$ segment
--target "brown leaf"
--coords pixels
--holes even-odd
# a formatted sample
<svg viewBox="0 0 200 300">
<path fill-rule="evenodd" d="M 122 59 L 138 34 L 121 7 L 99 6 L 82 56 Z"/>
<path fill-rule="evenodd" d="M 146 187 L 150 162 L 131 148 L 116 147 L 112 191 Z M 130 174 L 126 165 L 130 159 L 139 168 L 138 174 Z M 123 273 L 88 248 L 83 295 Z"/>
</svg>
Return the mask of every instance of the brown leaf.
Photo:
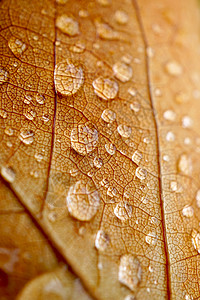
<svg viewBox="0 0 200 300">
<path fill-rule="evenodd" d="M 199 40 L 199 14 L 196 1 L 159 1 L 135 0 L 117 1 L 105 0 L 87 1 L 57 0 L 55 4 L 51 0 L 39 1 L 5 0 L 0 2 L 1 20 L 1 60 L 0 64 L 1 102 L 1 157 L 0 161 L 2 177 L 10 183 L 10 188 L 17 196 L 19 201 L 39 225 L 93 297 L 100 299 L 164 299 L 196 299 L 200 297 L 199 284 L 200 269 L 199 265 L 200 241 L 199 220 L 200 216 L 199 167 L 199 120 L 200 77 L 198 57 L 200 47 Z M 48 273 L 28 284 L 24 291 L 31 291 L 39 283 L 35 296 L 39 293 L 44 281 L 49 279 Z M 12 221 L 12 209 L 9 215 Z"/>
</svg>

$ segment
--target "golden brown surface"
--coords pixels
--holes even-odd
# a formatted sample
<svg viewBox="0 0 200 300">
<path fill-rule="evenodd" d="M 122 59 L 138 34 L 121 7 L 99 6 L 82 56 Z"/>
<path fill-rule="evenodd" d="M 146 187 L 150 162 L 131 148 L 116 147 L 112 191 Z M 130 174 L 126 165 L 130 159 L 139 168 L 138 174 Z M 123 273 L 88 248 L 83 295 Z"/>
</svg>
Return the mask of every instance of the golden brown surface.
<svg viewBox="0 0 200 300">
<path fill-rule="evenodd" d="M 0 104 L 0 162 L 2 181 L 0 187 L 0 237 L 0 299 L 13 299 L 20 290 L 19 299 L 78 299 L 86 299 L 90 296 L 96 299 L 186 299 L 200 299 L 199 279 L 200 273 L 200 207 L 199 166 L 200 138 L 198 133 L 200 128 L 200 65 L 199 61 L 200 45 L 199 37 L 200 19 L 197 1 L 145 0 L 132 1 L 102 0 L 91 1 L 59 0 L 55 1 L 1 0 L 0 5 Z M 64 267 L 59 267 L 59 263 L 70 265 L 69 271 Z"/>
</svg>

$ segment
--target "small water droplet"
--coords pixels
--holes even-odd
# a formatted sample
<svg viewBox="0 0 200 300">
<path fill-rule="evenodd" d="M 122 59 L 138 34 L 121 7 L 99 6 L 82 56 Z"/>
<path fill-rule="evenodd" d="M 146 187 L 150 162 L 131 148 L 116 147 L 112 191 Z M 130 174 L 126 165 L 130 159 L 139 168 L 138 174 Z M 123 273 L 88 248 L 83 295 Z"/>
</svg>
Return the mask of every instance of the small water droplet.
<svg viewBox="0 0 200 300">
<path fill-rule="evenodd" d="M 115 145 L 114 145 L 111 143 L 106 143 L 105 146 L 106 151 L 111 155 L 114 155 L 116 151 L 116 149 Z"/>
<path fill-rule="evenodd" d="M 26 48 L 26 44 L 24 43 L 20 40 L 13 36 L 9 39 L 8 44 L 8 45 L 10 49 L 13 53 L 14 55 L 18 57 L 22 55 Z"/>
<path fill-rule="evenodd" d="M 108 234 L 102 230 L 99 230 L 97 233 L 95 241 L 95 247 L 100 251 L 105 251 L 105 249 L 106 249 L 108 245 L 110 240 Z"/>
<path fill-rule="evenodd" d="M 94 88 L 94 92 L 101 98 L 105 100 L 109 100 L 113 99 L 117 96 L 118 90 L 118 84 L 113 79 L 109 78 L 105 78 L 101 76 L 94 80 L 92 84 Z"/>
<path fill-rule="evenodd" d="M 136 177 L 137 177 L 141 180 L 142 180 L 146 179 L 147 175 L 147 170 L 143 168 L 139 167 L 138 166 L 135 172 Z"/>
<path fill-rule="evenodd" d="M 197 205 L 200 209 L 200 189 L 199 189 L 196 194 L 196 199 Z"/>
<path fill-rule="evenodd" d="M 77 152 L 82 155 L 85 155 L 91 152 L 97 147 L 98 141 L 98 131 L 97 131 L 92 123 L 87 123 L 85 124 L 80 124 L 73 128 L 71 132 L 71 145 L 73 149 Z"/>
<path fill-rule="evenodd" d="M 20 131 L 19 138 L 24 144 L 28 145 L 33 143 L 34 139 L 34 135 L 33 131 L 25 129 L 23 129 Z"/>
<path fill-rule="evenodd" d="M 36 153 L 35 156 L 36 161 L 41 162 L 43 159 L 43 155 L 39 153 Z"/>
<path fill-rule="evenodd" d="M 88 11 L 87 11 L 83 9 L 82 9 L 80 10 L 79 11 L 79 17 L 85 18 L 89 16 L 89 15 Z"/>
<path fill-rule="evenodd" d="M 77 42 L 75 45 L 71 45 L 69 48 L 70 51 L 77 53 L 83 53 L 85 49 L 85 44 L 80 42 Z"/>
<path fill-rule="evenodd" d="M 130 64 L 132 60 L 132 56 L 130 54 L 126 53 L 127 54 L 123 55 L 121 59 L 123 63 L 124 62 L 126 64 Z"/>
<path fill-rule="evenodd" d="M 192 243 L 194 247 L 198 252 L 200 255 L 200 233 L 198 232 L 196 231 L 198 230 L 193 229 L 192 232 Z"/>
<path fill-rule="evenodd" d="M 192 119 L 188 116 L 184 116 L 182 119 L 182 124 L 183 128 L 191 128 L 193 123 Z"/>
<path fill-rule="evenodd" d="M 143 157 L 141 152 L 137 150 L 133 153 L 132 157 L 132 161 L 138 165 Z"/>
<path fill-rule="evenodd" d="M 42 121 L 45 123 L 47 123 L 49 120 L 49 116 L 47 115 L 43 115 L 42 117 Z"/>
<path fill-rule="evenodd" d="M 67 59 L 66 62 L 60 62 L 60 63 L 56 65 L 54 75 L 55 84 L 56 90 L 60 93 L 65 96 L 73 95 L 74 94 L 80 89 L 84 82 L 84 75 L 82 67 L 75 62 L 73 62 L 69 59 Z"/>
<path fill-rule="evenodd" d="M 141 106 L 139 102 L 137 101 L 135 101 L 130 104 L 130 109 L 137 113 L 138 112 L 140 111 Z"/>
<path fill-rule="evenodd" d="M 116 118 L 116 116 L 115 112 L 109 109 L 105 109 L 102 113 L 101 117 L 104 121 L 108 123 L 112 123 Z"/>
<path fill-rule="evenodd" d="M 1 118 L 6 119 L 7 117 L 7 112 L 5 110 L 1 109 L 0 110 L 0 117 L 3 117 Z"/>
<path fill-rule="evenodd" d="M 163 116 L 166 120 L 170 121 L 174 121 L 176 118 L 176 113 L 174 111 L 170 110 L 166 110 L 163 114 Z"/>
<path fill-rule="evenodd" d="M 100 201 L 100 197 L 99 193 L 96 189 L 95 185 L 93 184 L 92 180 L 90 181 L 85 182 L 81 180 L 80 180 L 70 187 L 68 193 L 66 201 L 67 201 L 67 206 L 70 214 L 75 218 L 81 221 L 88 221 L 92 219 L 95 215 L 96 214 L 99 207 Z"/>
<path fill-rule="evenodd" d="M 186 175 L 190 175 L 192 171 L 192 163 L 190 157 L 189 158 L 186 154 L 182 154 L 182 156 L 181 154 L 178 160 L 178 168 L 179 172 L 180 172 Z"/>
<path fill-rule="evenodd" d="M 95 157 L 94 160 L 94 166 L 97 168 L 101 168 L 103 164 L 103 162 L 101 158 L 97 157 Z"/>
<path fill-rule="evenodd" d="M 97 18 L 95 21 L 96 31 L 98 36 L 103 39 L 110 40 L 114 40 L 120 38 L 120 36 L 118 32 L 112 29 L 113 28 L 108 25 L 109 24 L 104 23 L 101 19 Z"/>
<path fill-rule="evenodd" d="M 110 5 L 111 4 L 111 0 L 96 0 L 98 4 L 99 4 L 105 7 Z"/>
<path fill-rule="evenodd" d="M 120 202 L 115 206 L 114 211 L 115 216 L 119 219 L 123 221 L 125 221 L 129 219 L 132 215 L 132 207 L 128 202 L 124 201 L 125 202 Z"/>
<path fill-rule="evenodd" d="M 6 127 L 4 132 L 5 132 L 6 135 L 11 136 L 13 135 L 14 131 L 12 128 Z"/>
<path fill-rule="evenodd" d="M 149 266 L 149 270 L 152 274 L 153 270 L 153 267 L 151 266 Z"/>
<path fill-rule="evenodd" d="M 44 95 L 42 95 L 38 93 L 36 96 L 36 99 L 37 103 L 42 104 L 40 105 L 44 104 L 45 100 L 45 99 Z"/>
<path fill-rule="evenodd" d="M 133 97 L 137 95 L 137 90 L 135 88 L 131 87 L 128 89 L 128 93 L 132 96 L 133 96 Z"/>
<path fill-rule="evenodd" d="M 194 213 L 194 209 L 190 206 L 186 205 L 183 209 L 182 212 L 183 216 L 188 217 L 186 218 L 191 218 L 192 217 Z"/>
<path fill-rule="evenodd" d="M 177 191 L 177 182 L 175 181 L 171 181 L 170 184 L 170 188 L 173 192 Z"/>
<path fill-rule="evenodd" d="M 109 197 L 113 197 L 116 196 L 117 192 L 117 190 L 113 187 L 108 187 L 107 194 Z"/>
<path fill-rule="evenodd" d="M 57 218 L 57 214 L 54 212 L 50 212 L 48 215 L 48 217 L 49 221 L 54 223 L 55 222 Z"/>
<path fill-rule="evenodd" d="M 167 162 L 171 161 L 170 160 L 170 159 L 168 155 L 163 155 L 163 160 Z"/>
<path fill-rule="evenodd" d="M 151 232 L 149 233 L 148 234 L 145 238 L 146 243 L 150 245 L 156 245 L 157 241 L 157 237 L 158 238 L 156 234 L 157 233 Z"/>
<path fill-rule="evenodd" d="M 116 11 L 114 16 L 117 23 L 121 25 L 123 25 L 127 24 L 129 18 L 126 12 L 125 12 L 121 10 L 118 10 Z"/>
<path fill-rule="evenodd" d="M 26 104 L 30 104 L 31 100 L 32 102 L 32 97 L 29 95 L 25 95 L 24 103 Z"/>
<path fill-rule="evenodd" d="M 77 21 L 73 18 L 65 14 L 61 15 L 62 16 L 57 17 L 56 22 L 56 26 L 64 33 L 72 37 L 80 34 L 79 27 L 79 25 Z"/>
<path fill-rule="evenodd" d="M 136 300 L 135 296 L 131 295 L 127 295 L 124 299 L 125 300 Z"/>
<path fill-rule="evenodd" d="M 187 136 L 184 140 L 184 144 L 186 145 L 190 145 L 191 143 L 191 139 L 188 137 Z"/>
<path fill-rule="evenodd" d="M 30 173 L 30 175 L 34 177 L 34 178 L 38 178 L 39 176 L 38 171 L 34 170 L 33 169 Z"/>
<path fill-rule="evenodd" d="M 173 132 L 169 131 L 170 132 L 167 132 L 166 136 L 166 140 L 170 142 L 174 141 L 175 140 L 175 136 Z"/>
<path fill-rule="evenodd" d="M 117 130 L 120 135 L 125 138 L 129 138 L 130 137 L 132 132 L 131 127 L 121 124 L 117 127 Z"/>
<path fill-rule="evenodd" d="M 135 291 L 137 288 L 141 280 L 141 275 L 142 271 L 140 263 L 138 259 L 132 255 L 130 254 L 126 254 L 122 256 L 121 255 L 120 261 L 118 277 L 119 281 L 133 291 Z"/>
<path fill-rule="evenodd" d="M 27 110 L 24 114 L 25 117 L 29 120 L 33 120 L 34 119 L 36 115 L 35 111 L 31 110 Z"/>
<path fill-rule="evenodd" d="M 168 74 L 173 76 L 177 76 L 181 75 L 183 71 L 182 67 L 178 62 L 174 61 L 171 61 L 167 63 L 165 67 Z"/>
<path fill-rule="evenodd" d="M 120 62 L 115 63 L 113 66 L 113 68 L 114 76 L 122 82 L 126 82 L 130 80 L 132 76 L 132 68 L 126 64 L 122 62 L 118 61 Z"/>
<path fill-rule="evenodd" d="M 7 147 L 11 148 L 13 145 L 10 141 L 7 141 L 6 146 L 7 144 Z"/>
<path fill-rule="evenodd" d="M 2 84 L 8 81 L 9 76 L 8 72 L 1 68 L 0 69 L 0 84 Z"/>
<path fill-rule="evenodd" d="M 152 58 L 154 56 L 155 52 L 153 48 L 151 47 L 147 47 L 146 49 L 146 53 L 149 58 Z"/>
<path fill-rule="evenodd" d="M 11 167 L 9 167 L 5 166 L 7 167 L 2 167 L 1 170 L 1 175 L 7 182 L 12 183 L 14 182 L 16 175 L 14 171 Z"/>
</svg>

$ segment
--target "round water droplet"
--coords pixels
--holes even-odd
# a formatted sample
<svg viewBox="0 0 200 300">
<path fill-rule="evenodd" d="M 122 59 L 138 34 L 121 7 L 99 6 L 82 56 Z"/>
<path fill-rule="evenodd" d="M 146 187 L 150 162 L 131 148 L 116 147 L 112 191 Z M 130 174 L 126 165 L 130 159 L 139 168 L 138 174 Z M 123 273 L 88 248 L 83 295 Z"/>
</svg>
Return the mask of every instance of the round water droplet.
<svg viewBox="0 0 200 300">
<path fill-rule="evenodd" d="M 115 17 L 114 15 L 116 21 L 118 24 L 123 25 L 127 24 L 129 18 L 126 12 L 125 12 L 121 10 L 117 10 L 115 13 Z"/>
<path fill-rule="evenodd" d="M 176 181 L 172 181 L 171 183 L 170 181 L 170 189 L 175 192 L 175 190 L 176 192 L 178 187 L 177 186 L 177 182 Z"/>
<path fill-rule="evenodd" d="M 167 63 L 165 67 L 166 67 L 166 70 L 168 74 L 173 76 L 177 76 L 181 75 L 183 71 L 182 67 L 178 62 L 174 61 L 171 61 Z"/>
<path fill-rule="evenodd" d="M 94 160 L 94 166 L 97 168 L 101 168 L 103 164 L 103 162 L 101 158 L 97 157 L 95 157 Z"/>
<path fill-rule="evenodd" d="M 166 135 L 166 140 L 170 142 L 174 141 L 175 140 L 175 136 L 173 132 L 169 131 Z"/>
<path fill-rule="evenodd" d="M 123 221 L 124 221 L 128 219 L 132 216 L 132 207 L 129 203 L 125 201 L 126 202 L 119 202 L 116 206 L 114 210 L 114 213 L 117 218 Z"/>
<path fill-rule="evenodd" d="M 42 104 L 44 104 L 45 100 L 45 99 L 44 95 L 42 95 L 38 93 L 36 96 L 36 99 L 37 103 Z"/>
<path fill-rule="evenodd" d="M 97 18 L 95 21 L 96 31 L 98 36 L 103 39 L 108 40 L 114 40 L 118 38 L 119 38 L 119 33 L 116 31 L 112 29 L 113 28 L 108 25 L 109 24 L 103 23 L 101 19 Z"/>
<path fill-rule="evenodd" d="M 166 120 L 170 121 L 174 121 L 176 118 L 176 113 L 175 112 L 171 110 L 168 110 L 164 112 L 163 116 Z"/>
<path fill-rule="evenodd" d="M 118 276 L 119 281 L 133 291 L 135 291 L 137 288 L 141 280 L 141 275 L 142 271 L 140 263 L 138 259 L 132 255 L 130 254 L 124 254 L 120 259 L 119 271 Z"/>
<path fill-rule="evenodd" d="M 193 207 L 187 205 L 187 206 L 184 207 L 182 211 L 183 216 L 188 217 L 186 218 L 190 218 L 193 217 L 194 213 L 194 211 Z"/>
<path fill-rule="evenodd" d="M 105 100 L 109 100 L 113 99 L 117 96 L 118 90 L 118 85 L 113 79 L 109 78 L 105 78 L 101 76 L 94 80 L 92 84 L 94 88 L 94 92 L 101 98 Z"/>
<path fill-rule="evenodd" d="M 83 9 L 79 11 L 79 15 L 80 17 L 85 18 L 89 16 L 89 14 L 87 10 L 86 10 Z"/>
<path fill-rule="evenodd" d="M 108 245 L 110 240 L 108 234 L 102 230 L 99 230 L 97 233 L 95 241 L 95 247 L 100 251 L 105 251 L 105 249 L 106 249 Z"/>
<path fill-rule="evenodd" d="M 144 180 L 147 176 L 147 172 L 146 169 L 139 167 L 138 167 L 135 172 L 136 178 L 137 176 L 140 180 Z"/>
<path fill-rule="evenodd" d="M 148 234 L 145 238 L 146 243 L 150 245 L 156 245 L 157 241 L 157 237 L 158 238 L 156 234 L 157 233 L 151 232 L 149 233 Z"/>
<path fill-rule="evenodd" d="M 56 22 L 56 26 L 64 33 L 70 36 L 75 36 L 80 34 L 79 27 L 79 25 L 77 21 L 73 18 L 65 14 L 61 15 L 62 16 L 57 17 Z"/>
<path fill-rule="evenodd" d="M 130 80 L 132 76 L 132 68 L 126 64 L 122 62 L 118 61 L 120 62 L 115 63 L 113 66 L 113 70 L 115 77 L 121 81 L 122 82 L 126 82 Z"/>
<path fill-rule="evenodd" d="M 83 53 L 85 49 L 85 44 L 81 43 L 82 42 L 78 42 L 74 45 L 71 45 L 69 48 L 70 51 L 77 53 Z"/>
<path fill-rule="evenodd" d="M 103 6 L 109 6 L 111 4 L 111 0 L 96 0 L 98 4 L 99 4 Z"/>
<path fill-rule="evenodd" d="M 10 183 L 14 182 L 16 175 L 14 171 L 11 167 L 2 167 L 1 170 L 1 175 L 6 181 Z"/>
<path fill-rule="evenodd" d="M 109 109 L 105 109 L 102 113 L 101 117 L 104 121 L 108 123 L 112 123 L 116 118 L 116 115 L 114 111 L 113 113 L 113 111 Z"/>
<path fill-rule="evenodd" d="M 1 118 L 6 119 L 7 117 L 7 112 L 5 110 L 1 109 L 0 110 L 0 117 L 3 117 Z"/>
<path fill-rule="evenodd" d="M 132 60 L 132 56 L 130 54 L 126 53 L 127 54 L 123 55 L 121 59 L 123 63 L 124 62 L 126 64 L 130 64 Z"/>
<path fill-rule="evenodd" d="M 95 215 L 96 214 L 99 207 L 100 201 L 100 197 L 99 193 L 96 189 L 95 185 L 93 184 L 92 180 L 90 181 L 85 182 L 81 180 L 80 180 L 70 187 L 68 192 L 67 199 L 67 206 L 70 214 L 75 218 L 81 221 L 88 221 L 92 219 Z"/>
<path fill-rule="evenodd" d="M 129 138 L 130 137 L 132 132 L 131 127 L 121 124 L 117 127 L 117 130 L 120 135 L 125 138 Z"/>
<path fill-rule="evenodd" d="M 192 171 L 192 162 L 190 158 L 185 154 L 181 154 L 183 155 L 180 155 L 178 162 L 178 171 L 186 175 L 190 175 Z"/>
<path fill-rule="evenodd" d="M 13 36 L 9 39 L 8 44 L 8 45 L 10 49 L 13 53 L 14 55 L 18 57 L 22 55 L 26 48 L 26 44 L 24 43 L 20 40 Z"/>
<path fill-rule="evenodd" d="M 196 194 L 196 199 L 197 205 L 200 209 L 200 189 L 199 189 Z"/>
<path fill-rule="evenodd" d="M 137 150 L 133 153 L 132 157 L 132 161 L 137 164 L 139 164 L 142 158 L 143 157 L 141 152 Z"/>
<path fill-rule="evenodd" d="M 111 155 L 114 155 L 116 151 L 116 149 L 115 145 L 114 145 L 111 143 L 106 143 L 105 146 L 106 151 Z"/>
<path fill-rule="evenodd" d="M 12 128 L 6 127 L 4 133 L 5 131 L 5 134 L 9 135 L 7 136 L 12 136 L 14 132 L 14 130 Z"/>
<path fill-rule="evenodd" d="M 31 110 L 27 110 L 24 114 L 25 117 L 29 120 L 33 120 L 34 119 L 36 115 L 35 111 Z"/>
<path fill-rule="evenodd" d="M 130 104 L 130 109 L 135 112 L 136 112 L 136 113 L 140 111 L 141 107 L 140 103 L 137 101 L 135 101 Z"/>
<path fill-rule="evenodd" d="M 2 84 L 8 81 L 8 79 L 9 75 L 8 72 L 1 68 L 0 69 L 0 84 Z"/>
<path fill-rule="evenodd" d="M 55 85 L 57 92 L 58 92 L 65 96 L 69 96 L 75 94 L 80 88 L 83 85 L 84 81 L 84 75 L 83 70 L 80 65 L 79 65 L 75 62 L 73 62 L 69 59 L 67 59 L 66 62 L 62 62 L 57 64 L 55 68 L 54 75 Z"/>
<path fill-rule="evenodd" d="M 36 153 L 35 156 L 36 161 L 41 162 L 43 160 L 44 156 L 42 154 L 38 153 Z"/>
<path fill-rule="evenodd" d="M 33 131 L 25 129 L 23 129 L 20 131 L 19 138 L 24 144 L 28 145 L 33 143 L 34 139 L 34 135 Z"/>
<path fill-rule="evenodd" d="M 183 128 L 191 128 L 193 123 L 192 119 L 188 116 L 184 116 L 182 119 L 182 124 Z"/>
<path fill-rule="evenodd" d="M 192 232 L 192 243 L 194 247 L 198 252 L 200 255 L 200 233 L 198 232 L 196 231 L 198 230 L 193 229 Z"/>
<path fill-rule="evenodd" d="M 80 124 L 73 128 L 71 132 L 71 145 L 73 149 L 77 152 L 82 155 L 85 155 L 91 152 L 97 147 L 98 141 L 98 132 L 95 128 L 93 124 L 89 123 L 85 123 L 87 124 Z"/>
<path fill-rule="evenodd" d="M 133 96 L 133 97 L 137 95 L 137 90 L 135 88 L 131 87 L 128 89 L 128 93 L 132 96 Z"/>
</svg>

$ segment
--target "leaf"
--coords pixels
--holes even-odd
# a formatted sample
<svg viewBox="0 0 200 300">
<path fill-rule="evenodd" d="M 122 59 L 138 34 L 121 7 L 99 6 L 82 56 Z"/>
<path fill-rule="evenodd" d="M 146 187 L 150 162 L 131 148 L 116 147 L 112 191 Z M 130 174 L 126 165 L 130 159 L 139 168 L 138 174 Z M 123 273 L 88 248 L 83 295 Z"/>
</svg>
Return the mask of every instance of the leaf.
<svg viewBox="0 0 200 300">
<path fill-rule="evenodd" d="M 2 177 L 7 181 L 18 200 L 39 225 L 92 296 L 98 299 L 150 299 L 199 299 L 199 269 L 200 238 L 199 219 L 200 215 L 199 168 L 199 84 L 200 78 L 198 57 L 199 51 L 199 12 L 196 1 L 145 1 L 111 1 L 107 0 L 87 1 L 57 0 L 55 4 L 51 0 L 39 1 L 5 0 L 0 2 L 1 20 L 1 58 L 0 67 L 1 99 L 1 156 L 0 161 Z M 52 269 L 50 273 L 37 278 L 26 285 L 21 295 L 38 286 L 34 293 L 39 293 L 44 281 L 58 272 Z"/>
</svg>

